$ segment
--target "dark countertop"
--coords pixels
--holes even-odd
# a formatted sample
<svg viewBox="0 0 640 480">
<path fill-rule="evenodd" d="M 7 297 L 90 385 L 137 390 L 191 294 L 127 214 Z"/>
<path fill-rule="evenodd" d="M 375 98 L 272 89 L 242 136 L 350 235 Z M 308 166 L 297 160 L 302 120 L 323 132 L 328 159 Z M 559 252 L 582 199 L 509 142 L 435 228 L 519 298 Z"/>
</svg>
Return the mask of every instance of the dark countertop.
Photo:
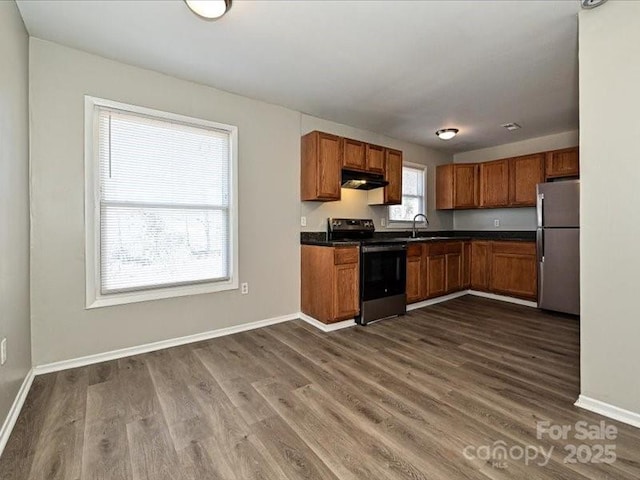
<svg viewBox="0 0 640 480">
<path fill-rule="evenodd" d="M 536 231 L 509 231 L 505 230 L 485 231 L 436 231 L 422 230 L 417 233 L 422 236 L 412 240 L 410 231 L 392 231 L 376 232 L 373 238 L 390 239 L 398 239 L 398 241 L 417 242 L 427 242 L 451 240 L 483 240 L 506 241 L 517 241 L 534 242 L 536 238 Z M 358 241 L 337 241 L 327 240 L 327 232 L 300 232 L 300 243 L 308 245 L 329 246 L 350 246 L 359 245 Z"/>
</svg>

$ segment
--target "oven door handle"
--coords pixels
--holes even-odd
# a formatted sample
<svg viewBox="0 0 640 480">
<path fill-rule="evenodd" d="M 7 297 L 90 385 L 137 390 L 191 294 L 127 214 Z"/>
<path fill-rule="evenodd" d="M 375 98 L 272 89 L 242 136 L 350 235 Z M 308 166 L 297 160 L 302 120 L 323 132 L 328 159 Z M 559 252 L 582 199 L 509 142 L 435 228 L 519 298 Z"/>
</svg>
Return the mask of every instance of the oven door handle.
<svg viewBox="0 0 640 480">
<path fill-rule="evenodd" d="M 399 244 L 397 245 L 393 245 L 371 246 L 362 246 L 362 253 L 388 252 L 401 251 L 407 251 L 407 244 Z"/>
</svg>

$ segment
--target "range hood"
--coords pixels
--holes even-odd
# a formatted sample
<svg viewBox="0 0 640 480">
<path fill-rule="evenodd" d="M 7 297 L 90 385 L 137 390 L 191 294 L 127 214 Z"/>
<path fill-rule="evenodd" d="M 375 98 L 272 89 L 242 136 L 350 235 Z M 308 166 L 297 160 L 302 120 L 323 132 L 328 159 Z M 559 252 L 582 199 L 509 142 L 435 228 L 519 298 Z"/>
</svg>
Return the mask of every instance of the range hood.
<svg viewBox="0 0 640 480">
<path fill-rule="evenodd" d="M 341 184 L 342 188 L 347 188 L 363 190 L 370 190 L 382 187 L 387 186 L 389 182 L 385 180 L 383 175 L 349 170 L 342 169 L 342 179 Z"/>
</svg>

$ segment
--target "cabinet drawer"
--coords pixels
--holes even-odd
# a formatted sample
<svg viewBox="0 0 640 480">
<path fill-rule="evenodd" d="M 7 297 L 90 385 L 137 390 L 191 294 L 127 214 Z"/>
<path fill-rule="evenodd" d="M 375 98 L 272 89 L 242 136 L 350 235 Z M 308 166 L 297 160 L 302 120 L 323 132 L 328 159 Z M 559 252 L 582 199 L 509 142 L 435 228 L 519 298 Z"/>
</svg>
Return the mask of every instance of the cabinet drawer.
<svg viewBox="0 0 640 480">
<path fill-rule="evenodd" d="M 514 241 L 510 242 L 492 242 L 492 253 L 523 255 L 536 255 L 536 247 L 534 242 L 517 242 Z"/>
<path fill-rule="evenodd" d="M 334 264 L 336 265 L 357 263 L 359 258 L 359 253 L 357 247 L 349 247 L 347 248 L 335 248 L 334 253 Z"/>
<path fill-rule="evenodd" d="M 428 256 L 443 255 L 446 253 L 447 246 L 447 242 L 432 242 L 434 243 L 429 243 L 426 247 Z"/>
<path fill-rule="evenodd" d="M 409 244 L 407 250 L 407 256 L 410 257 L 420 257 L 422 254 L 422 244 L 418 243 L 412 243 L 414 244 Z"/>
</svg>

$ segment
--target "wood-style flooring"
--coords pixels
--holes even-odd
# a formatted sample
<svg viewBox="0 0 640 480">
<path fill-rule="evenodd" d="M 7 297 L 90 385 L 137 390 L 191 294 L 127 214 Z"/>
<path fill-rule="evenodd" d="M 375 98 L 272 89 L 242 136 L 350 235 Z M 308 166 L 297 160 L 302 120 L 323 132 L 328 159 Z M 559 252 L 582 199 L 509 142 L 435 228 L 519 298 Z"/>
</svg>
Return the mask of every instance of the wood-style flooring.
<svg viewBox="0 0 640 480">
<path fill-rule="evenodd" d="M 412 312 L 404 317 L 329 333 L 321 332 L 299 320 L 212 340 L 37 377 L 0 462 L 0 477 L 4 480 L 43 479 L 297 480 L 406 479 L 640 479 L 640 429 L 607 420 L 619 430 L 615 441 L 577 441 L 536 437 L 536 421 L 572 426 L 581 419 L 595 425 L 604 418 L 572 406 L 579 393 L 579 326 L 577 320 L 481 298 L 468 296 Z M 615 444 L 615 463 L 566 463 L 566 444 Z M 553 449 L 551 459 L 545 467 L 518 457 L 525 447 Z M 489 459 L 488 448 L 502 445 L 516 456 L 503 459 L 495 449 Z"/>
</svg>

